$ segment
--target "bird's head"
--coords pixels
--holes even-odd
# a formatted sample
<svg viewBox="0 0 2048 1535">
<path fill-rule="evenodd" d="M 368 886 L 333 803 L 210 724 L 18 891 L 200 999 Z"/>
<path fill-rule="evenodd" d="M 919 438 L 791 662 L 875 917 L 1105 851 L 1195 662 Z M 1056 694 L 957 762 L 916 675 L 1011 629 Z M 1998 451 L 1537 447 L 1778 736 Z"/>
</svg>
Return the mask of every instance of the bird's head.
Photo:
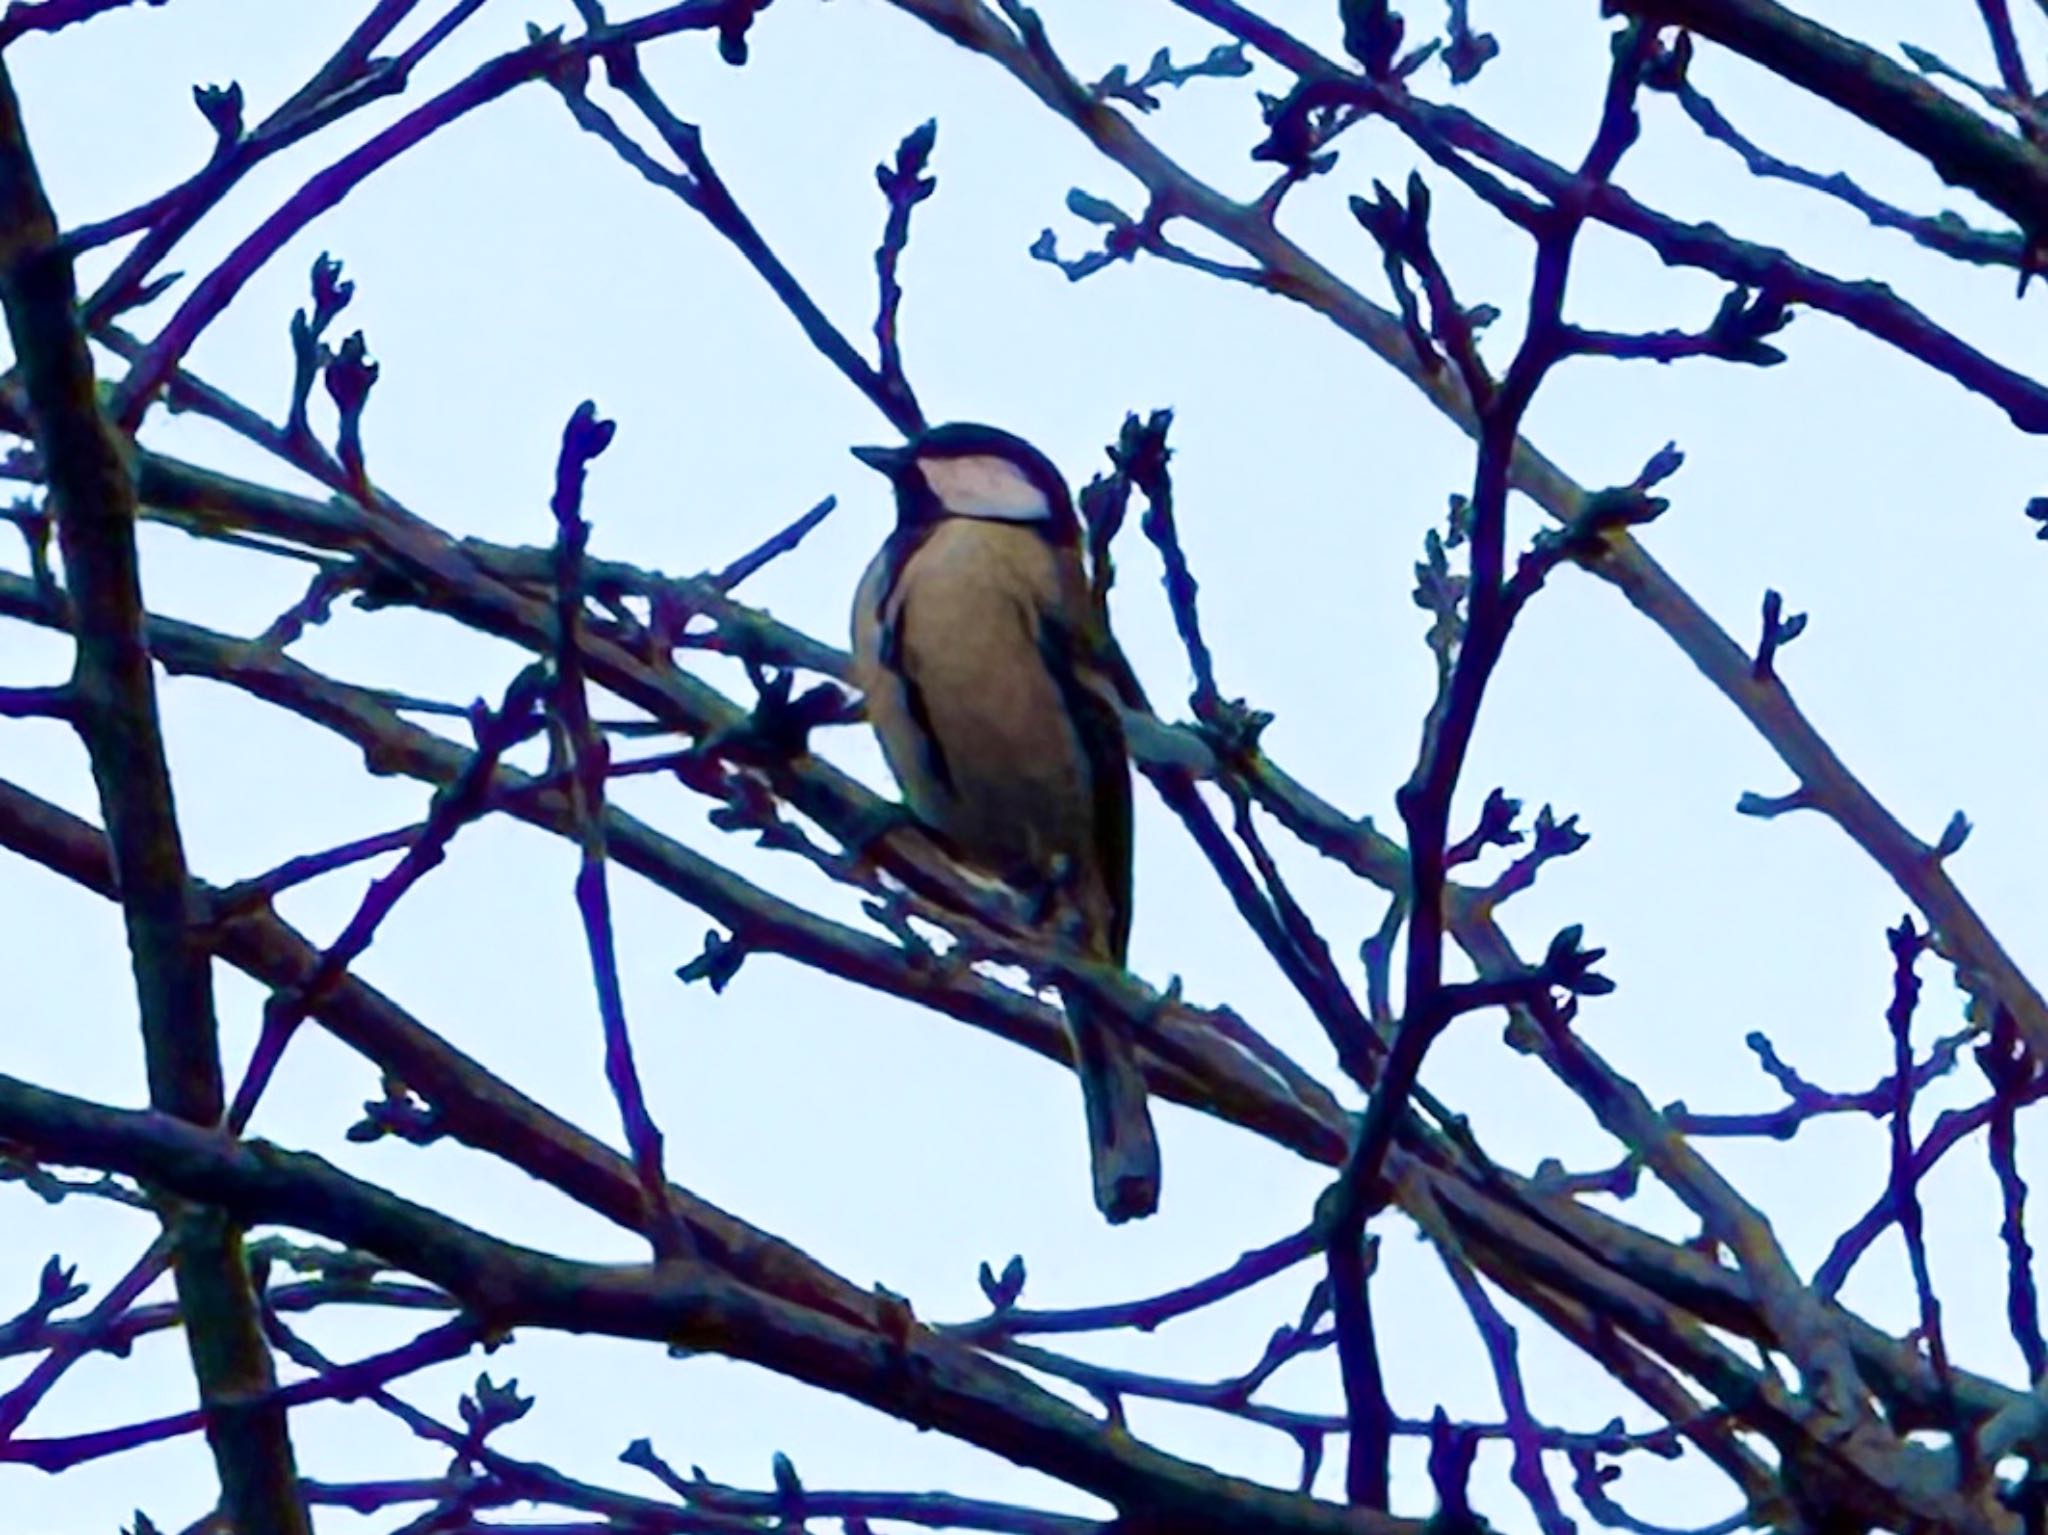
<svg viewBox="0 0 2048 1535">
<path fill-rule="evenodd" d="M 1037 526 L 1049 539 L 1072 539 L 1079 533 L 1071 496 L 1058 470 L 1044 454 L 1018 436 L 998 428 L 972 423 L 952 423 L 925 430 L 900 447 L 856 447 L 854 457 L 888 476 L 896 490 L 900 521 L 906 525 L 960 517 Z"/>
</svg>

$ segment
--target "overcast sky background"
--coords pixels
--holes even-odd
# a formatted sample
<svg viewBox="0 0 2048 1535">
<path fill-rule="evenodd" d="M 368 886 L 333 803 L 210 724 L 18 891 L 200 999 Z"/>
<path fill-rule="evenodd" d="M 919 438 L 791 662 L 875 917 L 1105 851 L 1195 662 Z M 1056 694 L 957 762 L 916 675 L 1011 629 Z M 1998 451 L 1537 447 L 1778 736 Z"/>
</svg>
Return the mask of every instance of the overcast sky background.
<svg viewBox="0 0 2048 1535">
<path fill-rule="evenodd" d="M 1178 512 L 1224 691 L 1273 712 L 1272 756 L 1331 801 L 1390 827 L 1432 681 L 1411 567 L 1470 472 L 1470 446 L 1401 378 L 1306 310 L 1172 267 L 1119 265 L 1077 285 L 1025 253 L 1047 224 L 1076 252 L 1091 234 L 1061 206 L 1070 186 L 1139 206 L 1128 183 L 1006 76 L 877 0 L 783 0 L 756 25 L 743 71 L 691 34 L 644 50 L 644 63 L 776 249 L 847 332 L 866 339 L 882 206 L 871 173 L 908 128 L 936 116 L 938 195 L 919 208 L 903 274 L 906 365 L 930 415 L 1001 422 L 1085 481 L 1126 410 L 1174 406 Z M 613 158 L 537 83 L 477 112 L 378 174 L 271 261 L 190 354 L 196 372 L 276 418 L 289 397 L 288 320 L 323 249 L 341 257 L 380 377 L 364 422 L 376 482 L 456 534 L 540 544 L 562 421 L 587 396 L 619 427 L 588 491 L 594 552 L 680 573 L 722 565 L 827 493 L 839 511 L 744 595 L 838 643 L 854 579 L 891 522 L 885 487 L 846 453 L 889 432 L 717 235 Z M 2016 960 L 2048 969 L 2041 653 L 2048 558 L 2020 509 L 2045 483 L 2042 454 L 1991 405 L 1827 318 L 1802 314 L 1777 370 L 1578 362 L 1544 388 L 1530 436 L 1581 484 L 1623 483 L 1668 439 L 1688 455 L 1647 547 L 1745 645 L 1767 585 L 1812 619 L 1779 670 L 1849 767 L 1925 839 L 1962 808 L 1976 829 L 1951 869 Z M 1126 1299 L 1201 1275 L 1303 1223 L 1325 1173 L 1219 1122 L 1163 1105 L 1164 1211 L 1114 1232 L 1091 1209 L 1078 1093 L 1065 1073 L 966 1028 L 772 960 L 751 960 L 722 998 L 673 980 L 708 924 L 621 872 L 614 883 L 626 1002 L 674 1177 L 863 1284 L 886 1283 L 932 1320 L 977 1315 L 976 1263 L 1026 1256 L 1034 1306 Z M 1791 786 L 1765 744 L 1610 587 L 1565 571 L 1522 620 L 1483 715 L 1458 822 L 1495 786 L 1580 819 L 1594 840 L 1503 913 L 1525 954 L 1580 920 L 1621 989 L 1585 1008 L 1582 1031 L 1656 1101 L 1735 1111 L 1779 1102 L 1742 1040 L 1752 1029 L 1829 1087 L 1865 1088 L 1888 1070 L 1886 927 L 1904 899 L 1827 821 L 1737 817 L 1737 796 Z M 723 1481 L 763 1487 L 780 1448 L 812 1487 L 937 1488 L 1103 1512 L 1037 1475 L 746 1367 L 622 1344 L 527 1335 L 404 1385 L 406 1398 L 446 1418 L 480 1368 L 540 1396 L 498 1446 L 645 1494 L 658 1489 L 611 1459 L 634 1437 Z M 45 182 L 67 226 L 116 214 L 198 168 L 211 142 L 190 87 L 239 80 L 253 122 L 300 85 L 362 14 L 360 0 L 174 0 L 7 50 Z M 357 970 L 550 1108 L 615 1139 L 566 844 L 498 819 L 465 831 Z M 422 814 L 423 786 L 366 776 L 348 748 L 223 688 L 170 679 L 163 706 L 192 865 L 219 884 Z M 2010 274 L 1955 267 L 1813 195 L 1756 180 L 1654 95 L 1620 181 L 1664 210 L 1785 247 L 1830 272 L 1881 279 L 2014 368 L 2048 370 L 2037 292 L 2016 304 Z M 0 860 L 1 1071 L 123 1105 L 147 1099 L 116 910 L 19 861 Z M 373 1068 L 307 1029 L 253 1126 L 500 1234 L 591 1259 L 637 1260 L 636 1240 L 459 1146 L 349 1146 L 339 1134 L 379 1090 Z M 1240 1012 L 1335 1084 L 1327 1047 L 1172 820 L 1141 794 L 1134 970 Z M 1505 54 L 1456 99 L 1556 158 L 1577 160 L 1596 120 L 1609 36 L 1596 7 L 1477 2 Z M 1583 1109 L 1482 1017 L 1447 1036 L 1425 1075 L 1503 1162 L 1606 1166 L 1617 1154 Z M 1486 1361 L 1430 1249 L 1387 1215 L 1376 1298 L 1397 1409 L 1498 1419 Z M 1808 1269 L 1884 1185 L 1884 1126 L 1864 1119 L 1712 1150 Z M 1913 207 L 1997 219 L 1834 111 L 1703 45 L 1693 76 L 1754 139 Z M 574 15 L 566 0 L 490 0 L 406 93 L 264 165 L 175 253 L 171 267 L 203 272 L 311 173 L 480 61 Z M 177 1529 L 210 1504 L 211 1466 L 196 1436 L 55 1478 L 0 1465 L 0 1535 L 111 1531 L 137 1507 Z M 429 616 L 343 608 L 293 654 L 336 675 L 458 701 L 499 695 L 521 656 Z M 1976 1147 L 1952 1156 L 1925 1192 L 1952 1353 L 2011 1380 L 1993 1190 Z M 300 593 L 301 569 L 146 528 L 143 555 L 154 609 L 251 635 Z M 16 1191 L 0 1207 L 0 1314 L 19 1309 L 52 1250 L 103 1287 L 147 1245 L 151 1223 L 75 1199 L 53 1210 Z M 1090 1356 L 1207 1380 L 1243 1371 L 1306 1295 L 1313 1266 L 1154 1335 L 1079 1341 Z M 1611 329 L 1703 325 L 1723 290 L 1595 227 L 1582 240 L 1569 316 Z M 1246 81 L 1196 81 L 1141 124 L 1195 172 L 1239 196 L 1263 185 L 1255 88 L 1283 88 L 1268 66 Z M 1377 123 L 1348 135 L 1337 171 L 1293 196 L 1283 226 L 1379 302 L 1386 282 L 1344 198 L 1405 177 L 1416 156 Z M 191 1405 L 183 1342 L 169 1335 L 75 1367 L 27 1431 L 77 1433 Z M 1517 333 L 1529 244 L 1435 173 L 1437 244 L 1465 301 L 1499 305 L 1494 354 Z M 1081 76 L 1219 40 L 1168 4 L 1045 0 L 1049 34 Z M 1967 0 L 1807 0 L 1801 10 L 1885 49 L 1907 39 L 1984 78 L 1995 72 Z M 295 1415 L 301 1468 L 327 1481 L 435 1472 L 441 1458 L 361 1404 Z M 1189 687 L 1150 551 L 1131 527 L 1120 553 L 1117 630 L 1162 708 Z M 625 806 L 775 888 L 854 917 L 846 892 L 713 832 L 686 790 L 640 778 L 618 791 Z M 1290 1483 L 1297 1452 L 1284 1436 L 1136 1400 L 1134 1426 L 1225 1470 Z M 1642 1412 L 1529 1323 L 1522 1354 L 1540 1416 L 1582 1428 Z M 0 727 L 0 775 L 92 815 L 82 752 L 57 726 Z M 1274 833 L 1289 872 L 1349 970 L 1383 900 Z M 1651 1462 L 1617 1489 L 1642 1516 L 1697 1524 L 1733 1506 L 1716 1477 Z M 146 439 L 212 466 L 308 488 L 220 431 L 156 414 Z M 1845 1295 L 1895 1333 L 1915 1320 L 1896 1240 L 1866 1258 Z M 377 865 L 293 891 L 280 907 L 316 943 L 333 938 Z M 60 680 L 69 647 L 16 625 L 0 630 L 0 685 Z M 219 992 L 231 1076 L 253 1040 L 262 993 L 224 969 Z M 332 1316 L 311 1335 L 347 1358 L 405 1337 L 403 1318 Z M 1269 1399 L 1335 1410 L 1330 1358 L 1285 1371 Z M 1506 1531 L 1531 1527 L 1488 1450 L 1478 1505 Z M 1921 1041 L 1961 1026 L 1956 995 L 1929 958 Z M 1335 4 L 1276 4 L 1275 17 L 1334 49 Z M 1396 1508 L 1429 1511 L 1417 1445 L 1401 1443 Z M 833 758 L 885 783 L 863 729 L 823 741 Z M 1646 1191 L 1632 1215 L 1682 1235 L 1675 1203 Z M 1922 1111 L 1981 1095 L 1967 1065 Z M 399 1525 L 322 1509 L 323 1535 Z M 2031 63 L 2048 66 L 2039 14 L 2020 8 Z M 2023 1127 L 2022 1164 L 2039 1185 L 2048 1157 Z"/>
</svg>

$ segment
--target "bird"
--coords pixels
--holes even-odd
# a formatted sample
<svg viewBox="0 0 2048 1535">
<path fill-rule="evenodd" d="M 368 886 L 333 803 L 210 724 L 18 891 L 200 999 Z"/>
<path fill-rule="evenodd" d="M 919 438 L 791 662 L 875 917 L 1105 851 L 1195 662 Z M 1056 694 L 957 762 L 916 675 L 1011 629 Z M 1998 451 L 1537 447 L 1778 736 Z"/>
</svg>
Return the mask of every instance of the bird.
<svg viewBox="0 0 2048 1535">
<path fill-rule="evenodd" d="M 1111 645 L 1105 614 L 1086 577 L 1079 520 L 1065 481 L 1048 456 L 1020 437 L 996 427 L 958 421 L 919 431 L 902 447 L 854 448 L 856 458 L 887 476 L 895 492 L 897 523 L 861 579 L 853 607 L 853 677 L 909 812 L 961 861 L 1029 892 L 1047 894 L 1045 908 L 1092 962 L 1125 965 L 1132 913 L 1132 795 L 1129 757 L 1107 660 Z M 1136 1047 L 1124 1026 L 1068 987 L 1062 999 L 1086 1113 L 1095 1204 L 1112 1225 L 1153 1214 L 1159 1199 L 1160 1158 Z"/>
</svg>

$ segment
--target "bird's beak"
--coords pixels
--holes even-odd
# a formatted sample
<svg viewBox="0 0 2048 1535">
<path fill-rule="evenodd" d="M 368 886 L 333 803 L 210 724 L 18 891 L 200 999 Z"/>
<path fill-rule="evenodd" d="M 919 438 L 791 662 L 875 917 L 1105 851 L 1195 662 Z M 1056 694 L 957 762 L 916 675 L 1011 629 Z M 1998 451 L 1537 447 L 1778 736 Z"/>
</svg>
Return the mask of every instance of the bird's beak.
<svg viewBox="0 0 2048 1535">
<path fill-rule="evenodd" d="M 908 468 L 913 458 L 913 451 L 910 447 L 858 446 L 851 449 L 852 455 L 862 463 L 894 480 Z"/>
</svg>

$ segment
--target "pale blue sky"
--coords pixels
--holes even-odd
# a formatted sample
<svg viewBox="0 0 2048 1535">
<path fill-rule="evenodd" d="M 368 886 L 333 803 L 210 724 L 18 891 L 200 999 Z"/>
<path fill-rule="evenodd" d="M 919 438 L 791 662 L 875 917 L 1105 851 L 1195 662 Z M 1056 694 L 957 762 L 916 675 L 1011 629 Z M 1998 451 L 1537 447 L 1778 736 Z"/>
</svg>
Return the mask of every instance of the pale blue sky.
<svg viewBox="0 0 2048 1535">
<path fill-rule="evenodd" d="M 1334 803 L 1389 826 L 1431 684 L 1411 565 L 1471 467 L 1468 444 L 1403 380 L 1318 318 L 1279 300 L 1143 261 L 1072 285 L 1025 250 L 1048 223 L 1072 250 L 1090 233 L 1061 206 L 1069 186 L 1129 202 L 1129 184 L 1007 78 L 877 0 L 785 0 L 761 18 L 744 71 L 688 35 L 646 50 L 644 63 L 778 251 L 849 334 L 866 335 L 882 206 L 870 173 L 914 124 L 936 115 L 938 195 L 919 208 L 905 269 L 905 357 L 928 413 L 1008 425 L 1085 481 L 1126 410 L 1174 406 L 1178 509 L 1224 691 L 1272 711 L 1274 757 Z M 391 493 L 457 533 L 541 543 L 561 422 L 587 396 L 619 427 L 586 501 L 596 552 L 678 572 L 720 565 L 829 492 L 840 510 L 746 595 L 836 643 L 856 575 L 889 523 L 884 487 L 845 452 L 888 431 L 696 214 L 638 180 L 536 84 L 482 110 L 376 176 L 267 265 L 190 356 L 196 371 L 275 417 L 290 387 L 287 323 L 318 252 L 342 257 L 381 377 L 365 417 L 370 472 Z M 1688 454 L 1646 546 L 1745 644 L 1767 585 L 1812 618 L 1779 670 L 1848 765 L 1924 838 L 1961 807 L 1977 829 L 1951 870 L 2017 960 L 2048 968 L 2040 650 L 2048 560 L 2020 509 L 2044 484 L 2042 454 L 1992 406 L 1827 318 L 1801 315 L 1778 370 L 1577 363 L 1545 387 L 1530 435 L 1582 484 L 1627 481 L 1670 438 Z M 752 961 L 722 998 L 672 980 L 707 924 L 621 875 L 616 893 L 628 1009 L 675 1177 L 863 1283 L 884 1282 L 933 1319 L 977 1312 L 976 1262 L 1026 1255 L 1035 1305 L 1125 1298 L 1195 1276 L 1302 1223 L 1325 1175 L 1288 1154 L 1173 1106 L 1160 1109 L 1167 1193 L 1158 1219 L 1111 1232 L 1090 1207 L 1077 1093 L 1062 1072 L 949 1022 L 771 961 Z M 1735 1110 L 1778 1101 L 1742 1041 L 1755 1028 L 1827 1085 L 1863 1088 L 1888 1070 L 1886 926 L 1904 899 L 1828 822 L 1736 817 L 1736 797 L 1790 786 L 1765 744 L 1610 587 L 1566 571 L 1528 611 L 1482 717 L 1462 820 L 1492 785 L 1580 818 L 1594 840 L 1504 912 L 1525 953 L 1581 920 L 1621 989 L 1587 1006 L 1581 1028 L 1656 1101 Z M 639 1492 L 652 1484 L 609 1461 L 635 1436 L 726 1481 L 762 1486 L 780 1448 L 813 1486 L 927 1487 L 1091 1507 L 1032 1474 L 741 1366 L 532 1334 L 404 1389 L 442 1415 L 480 1368 L 541 1396 L 503 1445 Z M 239 79 L 255 120 L 303 81 L 363 10 L 357 0 L 173 0 L 8 50 L 46 183 L 67 224 L 112 215 L 197 168 L 211 141 L 189 87 Z M 466 831 L 358 969 L 518 1085 L 601 1134 L 614 1126 L 564 844 L 498 821 Z M 219 883 L 420 814 L 421 786 L 365 776 L 350 751 L 220 688 L 172 680 L 163 700 L 193 866 Z M 1956 268 L 1810 194 L 1760 183 L 1656 96 L 1620 180 L 1662 208 L 1888 283 L 2012 366 L 2041 376 L 2048 349 L 2007 274 Z M 0 1069 L 123 1104 L 144 1098 L 114 910 L 19 863 L 0 859 L 0 954 L 12 1004 Z M 640 1256 L 628 1237 L 471 1153 L 342 1143 L 376 1073 L 311 1030 L 298 1040 L 254 1127 L 502 1233 L 596 1259 Z M 1238 922 L 1177 824 L 1142 803 L 1134 969 L 1239 1011 L 1334 1083 L 1322 1036 Z M 1607 42 L 1597 8 L 1474 0 L 1505 52 L 1458 100 L 1556 157 L 1576 159 L 1596 115 Z M 1588 1116 L 1482 1018 L 1451 1033 L 1425 1076 L 1504 1161 L 1605 1165 L 1615 1153 Z M 1388 1216 L 1378 1300 L 1397 1408 L 1497 1417 L 1485 1362 L 1431 1252 Z M 1694 76 L 1755 139 L 1918 208 L 1994 218 L 1849 121 L 1703 46 Z M 1807 1265 L 1880 1188 L 1882 1128 L 1867 1121 L 1713 1151 Z M 169 1529 L 202 1511 L 210 1469 L 196 1438 L 53 1479 L 0 1466 L 0 1535 L 110 1530 L 139 1504 Z M 344 610 L 294 653 L 340 675 L 460 700 L 501 690 L 515 655 L 417 614 Z M 1971 1367 L 2014 1375 L 1982 1153 L 1960 1153 L 1927 1190 L 1953 1352 Z M 297 595 L 299 571 L 152 528 L 143 543 L 153 607 L 251 633 Z M 1702 325 L 1722 290 L 1597 229 L 1584 240 L 1569 313 L 1589 326 Z M 1305 1269 L 1195 1321 L 1089 1345 L 1094 1355 L 1205 1379 L 1245 1369 L 1314 1277 Z M 1285 227 L 1378 302 L 1385 278 L 1343 198 L 1405 177 L 1416 156 L 1376 124 L 1290 205 Z M 16 1310 L 52 1249 L 103 1285 L 147 1242 L 147 1223 L 8 1195 L 0 1313 Z M 1141 126 L 1226 191 L 1252 191 L 1262 68 L 1252 81 L 1197 81 Z M 79 1365 L 29 1429 L 62 1434 L 190 1405 L 179 1342 Z M 1217 39 L 1166 3 L 1045 0 L 1048 30 L 1082 76 Z M 1527 285 L 1528 243 L 1436 175 L 1436 239 L 1464 298 L 1499 305 L 1510 342 Z M 382 106 L 262 167 L 169 263 L 203 271 L 307 176 L 397 114 Z M 369 1407 L 323 1407 L 295 1419 L 303 1467 L 330 1481 L 439 1466 Z M 1989 76 L 1974 6 L 1811 0 L 1801 9 L 1885 48 L 1904 38 Z M 1162 708 L 1188 687 L 1149 549 L 1131 531 L 1121 554 L 1117 629 Z M 635 781 L 620 801 L 769 885 L 856 914 L 844 891 L 720 837 L 679 787 Z M 1231 1471 L 1289 1481 L 1295 1452 L 1282 1436 L 1135 1403 L 1136 1426 Z M 1580 1427 L 1639 1412 L 1529 1324 L 1522 1347 L 1539 1413 Z M 0 727 L 0 774 L 87 811 L 82 755 L 55 726 Z M 420 76 L 405 106 L 572 7 L 492 0 Z M 1346 969 L 1382 898 L 1272 835 Z M 1621 1484 L 1637 1513 L 1680 1520 L 1725 1512 L 1724 1489 L 1657 1464 Z M 291 475 L 202 424 L 154 417 L 154 445 L 289 486 Z M 1882 1244 L 1846 1291 L 1894 1332 L 1913 1323 L 1900 1250 Z M 282 910 L 317 942 L 335 934 L 362 887 L 354 873 L 293 893 Z M 57 679 L 67 649 L 15 626 L 0 630 L 0 684 Z M 252 1038 L 261 995 L 231 975 L 220 992 L 232 1068 Z M 1335 1378 L 1322 1359 L 1282 1375 L 1274 1399 L 1333 1408 Z M 1479 1505 L 1506 1530 L 1530 1527 L 1489 1451 Z M 1959 1025 L 1955 998 L 1930 960 L 1922 1040 Z M 317 1332 L 345 1355 L 401 1334 L 376 1318 Z M 829 754 L 881 782 L 865 732 L 841 731 Z M 1271 8 L 1311 37 L 1334 32 L 1334 4 Z M 1681 1233 L 1673 1204 L 1646 1193 L 1630 1209 Z M 392 1528 L 326 1509 L 323 1533 Z M 1404 1476 L 1396 1506 L 1425 1512 L 1427 1487 Z M 1977 1095 L 1968 1067 L 1929 1106 Z M 2023 1161 L 2038 1185 L 2048 1162 L 2023 1127 Z"/>
</svg>

